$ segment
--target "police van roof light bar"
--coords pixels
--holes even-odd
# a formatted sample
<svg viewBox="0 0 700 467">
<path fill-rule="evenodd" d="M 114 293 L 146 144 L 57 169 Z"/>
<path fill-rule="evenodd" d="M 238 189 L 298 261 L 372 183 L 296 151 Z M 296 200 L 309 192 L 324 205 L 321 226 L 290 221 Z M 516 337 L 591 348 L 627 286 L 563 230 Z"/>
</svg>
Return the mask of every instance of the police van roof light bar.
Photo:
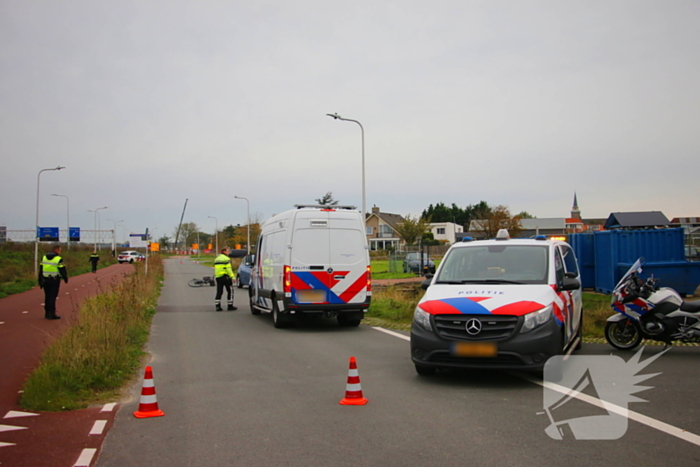
<svg viewBox="0 0 700 467">
<path fill-rule="evenodd" d="M 345 205 L 322 205 L 318 204 L 314 205 L 306 204 L 295 204 L 294 207 L 298 209 L 305 208 L 331 209 L 340 209 L 355 210 L 357 206 Z"/>
</svg>

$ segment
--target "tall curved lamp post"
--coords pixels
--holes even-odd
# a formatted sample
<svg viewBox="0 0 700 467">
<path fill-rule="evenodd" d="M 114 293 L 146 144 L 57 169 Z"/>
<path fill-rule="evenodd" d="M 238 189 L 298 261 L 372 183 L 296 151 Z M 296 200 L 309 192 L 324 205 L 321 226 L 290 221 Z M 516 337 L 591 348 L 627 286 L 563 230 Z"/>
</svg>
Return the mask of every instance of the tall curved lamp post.
<svg viewBox="0 0 700 467">
<path fill-rule="evenodd" d="M 336 113 L 334 114 L 327 114 L 327 116 L 331 117 L 337 120 L 347 121 L 356 123 L 360 126 L 361 130 L 362 144 L 362 215 L 363 225 L 366 221 L 366 207 L 365 174 L 365 159 L 364 136 L 364 129 L 362 125 L 359 121 L 352 119 L 344 118 Z"/>
<path fill-rule="evenodd" d="M 245 200 L 247 204 L 247 254 L 251 254 L 250 235 L 250 231 L 251 227 L 250 222 L 250 217 L 249 200 L 245 197 L 234 196 L 234 198 L 239 199 Z"/>
<path fill-rule="evenodd" d="M 40 184 L 40 176 L 42 172 L 49 171 L 55 171 L 65 169 L 65 167 L 59 166 L 54 168 L 44 169 L 40 170 L 37 176 L 37 192 L 36 205 L 35 240 L 35 253 L 34 258 L 35 272 L 35 276 L 38 276 L 38 255 L 39 233 L 39 206 Z"/>
</svg>

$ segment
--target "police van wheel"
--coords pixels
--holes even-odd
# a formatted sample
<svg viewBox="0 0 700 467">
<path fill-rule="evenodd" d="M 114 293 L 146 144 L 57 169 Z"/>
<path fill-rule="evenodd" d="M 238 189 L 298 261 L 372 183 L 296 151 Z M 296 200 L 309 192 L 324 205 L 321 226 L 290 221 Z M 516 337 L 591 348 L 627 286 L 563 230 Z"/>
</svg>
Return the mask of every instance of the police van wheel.
<svg viewBox="0 0 700 467">
<path fill-rule="evenodd" d="M 254 307 L 254 297 L 253 290 L 249 288 L 249 302 L 250 310 L 252 315 L 260 315 L 261 311 L 258 309 Z"/>
<path fill-rule="evenodd" d="M 361 321 L 361 318 L 357 318 L 352 315 L 340 314 L 337 317 L 338 325 L 345 327 L 358 327 Z"/>
<path fill-rule="evenodd" d="M 282 314 L 279 309 L 276 298 L 274 296 L 271 298 L 272 304 L 272 314 L 274 326 L 276 328 L 286 328 L 292 325 L 291 321 L 289 317 Z"/>
<path fill-rule="evenodd" d="M 433 367 L 426 366 L 415 364 L 415 368 L 418 375 L 421 376 L 433 376 L 436 372 L 437 368 Z"/>
</svg>

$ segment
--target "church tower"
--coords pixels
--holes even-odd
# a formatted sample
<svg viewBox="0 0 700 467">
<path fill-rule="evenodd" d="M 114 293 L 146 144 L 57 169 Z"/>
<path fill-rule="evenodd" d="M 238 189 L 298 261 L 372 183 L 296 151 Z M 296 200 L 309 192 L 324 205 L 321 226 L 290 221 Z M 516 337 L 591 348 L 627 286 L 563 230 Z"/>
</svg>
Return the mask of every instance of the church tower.
<svg viewBox="0 0 700 467">
<path fill-rule="evenodd" d="M 574 196 L 573 205 L 571 212 L 571 217 L 577 219 L 581 220 L 581 216 L 577 201 L 577 196 L 575 192 Z"/>
</svg>

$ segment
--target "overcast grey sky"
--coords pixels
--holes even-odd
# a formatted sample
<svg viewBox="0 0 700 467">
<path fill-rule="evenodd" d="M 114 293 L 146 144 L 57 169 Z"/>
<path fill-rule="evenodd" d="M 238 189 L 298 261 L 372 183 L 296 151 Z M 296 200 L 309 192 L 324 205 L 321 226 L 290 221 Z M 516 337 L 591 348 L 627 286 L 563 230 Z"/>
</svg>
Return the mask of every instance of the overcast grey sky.
<svg viewBox="0 0 700 467">
<path fill-rule="evenodd" d="M 246 222 L 246 203 L 232 196 L 248 197 L 251 213 L 266 218 L 300 203 L 312 203 L 330 190 L 340 203 L 361 206 L 361 137 L 359 125 L 327 118 L 329 112 L 361 121 L 365 129 L 367 208 L 377 205 L 385 212 L 419 215 L 430 203 L 507 205 L 513 214 L 525 210 L 538 217 L 568 217 L 576 190 L 583 217 L 607 217 L 610 212 L 660 210 L 668 216 L 699 216 L 700 120 L 700 2 L 695 0 L 415 1 L 123 1 L 117 2 L 0 0 L 0 224 L 12 229 L 34 229 L 37 173 L 60 164 L 68 169 L 41 174 L 40 225 L 65 227 L 66 200 L 51 193 L 69 196 L 71 225 L 92 230 L 95 216 L 87 210 L 101 207 L 102 228 L 111 228 L 106 219 L 123 220 L 130 232 L 157 228 L 156 235 L 171 234 L 178 224 L 185 199 L 189 199 L 185 219 L 213 232 L 216 216 L 220 227 Z"/>
</svg>

